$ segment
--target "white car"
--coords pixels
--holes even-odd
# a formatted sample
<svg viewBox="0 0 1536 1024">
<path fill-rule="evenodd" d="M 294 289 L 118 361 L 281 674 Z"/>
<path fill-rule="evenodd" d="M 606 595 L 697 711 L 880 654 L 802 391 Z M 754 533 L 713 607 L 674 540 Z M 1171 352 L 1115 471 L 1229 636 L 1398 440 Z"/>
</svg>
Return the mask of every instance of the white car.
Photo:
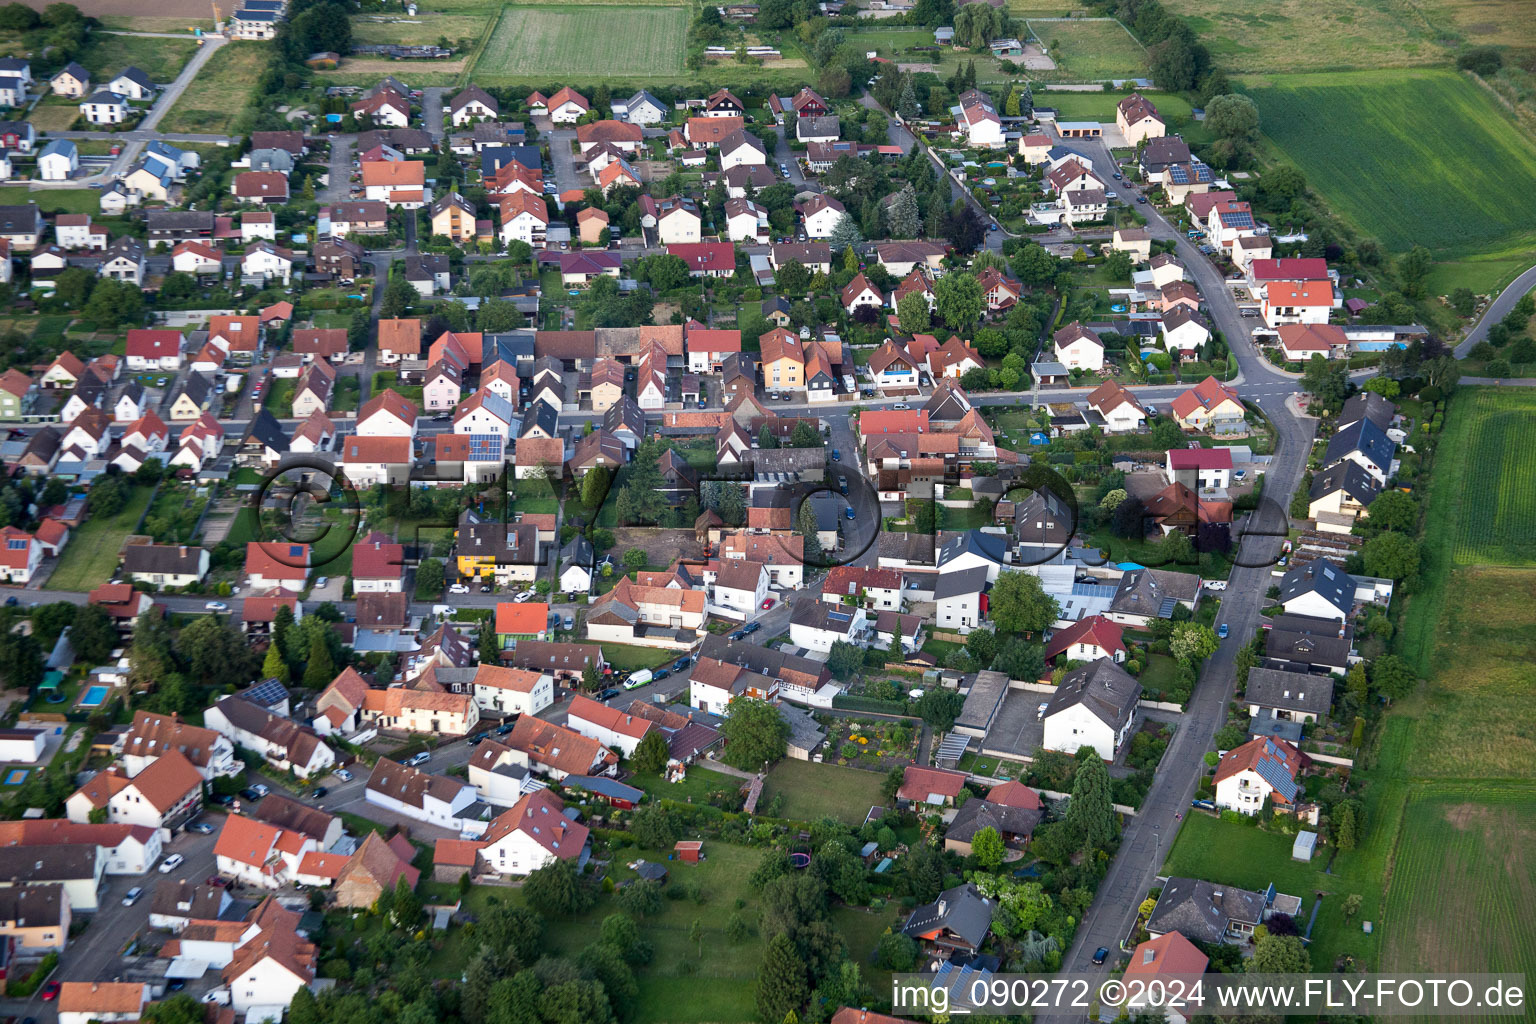
<svg viewBox="0 0 1536 1024">
<path fill-rule="evenodd" d="M 321 589 L 327 586 L 329 581 L 328 577 L 322 576 L 315 581 L 314 588 L 317 589 Z"/>
<path fill-rule="evenodd" d="M 228 605 L 222 602 L 216 601 L 210 601 L 205 603 L 204 607 L 206 611 L 220 612 L 224 612 L 228 610 Z"/>
<path fill-rule="evenodd" d="M 344 782 L 349 782 L 354 778 L 353 774 L 346 768 L 339 767 L 333 770 L 332 774 L 337 778 Z"/>
<path fill-rule="evenodd" d="M 131 906 L 142 896 L 144 891 L 142 887 L 135 886 L 129 890 L 123 897 L 121 902 L 124 907 Z"/>
<path fill-rule="evenodd" d="M 168 857 L 160 864 L 159 869 L 160 873 L 170 873 L 180 866 L 185 860 L 184 856 L 178 853 Z"/>
<path fill-rule="evenodd" d="M 519 593 L 515 596 L 514 601 L 519 602 L 525 602 L 529 601 L 535 596 L 536 592 L 530 588 Z"/>
<path fill-rule="evenodd" d="M 1212 580 L 1210 581 L 1205 581 L 1203 585 L 1205 590 L 1214 591 L 1224 591 L 1227 587 L 1227 581 L 1223 580 Z"/>
<path fill-rule="evenodd" d="M 263 798 L 271 793 L 269 787 L 261 783 L 257 783 L 250 787 L 251 791 L 259 797 Z"/>
<path fill-rule="evenodd" d="M 467 585 L 461 584 L 453 584 L 448 588 L 448 592 L 452 594 L 458 594 L 462 595 L 470 593 L 470 589 Z"/>
</svg>

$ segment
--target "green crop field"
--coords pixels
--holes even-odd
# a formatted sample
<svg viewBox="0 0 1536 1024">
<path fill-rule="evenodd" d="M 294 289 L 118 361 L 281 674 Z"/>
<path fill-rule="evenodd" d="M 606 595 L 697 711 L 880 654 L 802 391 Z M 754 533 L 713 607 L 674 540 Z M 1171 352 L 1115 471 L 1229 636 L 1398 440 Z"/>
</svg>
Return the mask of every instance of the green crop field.
<svg viewBox="0 0 1536 1024">
<path fill-rule="evenodd" d="M 1528 186 L 1536 177 L 1536 143 L 1500 110 L 1495 101 L 1464 76 L 1448 71 L 1389 71 L 1336 75 L 1295 75 L 1249 80 L 1244 84 L 1260 110 L 1262 130 L 1340 215 L 1396 252 L 1422 243 L 1443 256 L 1499 250 L 1536 249 L 1536 190 Z"/>
<path fill-rule="evenodd" d="M 1536 396 L 1519 389 L 1487 388 L 1457 397 L 1455 417 L 1465 423 L 1455 425 L 1468 433 L 1469 446 L 1456 449 L 1469 455 L 1461 466 L 1460 511 L 1452 558 L 1457 565 L 1536 565 L 1536 467 L 1523 455 L 1536 431 Z"/>
<path fill-rule="evenodd" d="M 1398 843 L 1385 908 L 1382 971 L 1486 972 L 1531 971 L 1536 964 L 1536 922 L 1527 911 L 1536 897 L 1536 804 L 1528 790 L 1473 784 L 1469 787 L 1413 792 L 1403 815 L 1404 842 Z"/>
<path fill-rule="evenodd" d="M 1389 0 L 1342 0 L 1321 6 L 1305 0 L 1228 0 L 1218 5 L 1192 0 L 1169 0 L 1168 7 L 1190 25 L 1211 50 L 1219 65 L 1230 72 L 1316 71 L 1414 66 L 1447 62 L 1449 52 L 1438 40 L 1438 35 L 1414 9 L 1412 16 Z"/>
<path fill-rule="evenodd" d="M 1146 50 L 1118 21 L 1096 19 L 1070 22 L 1029 21 L 1029 29 L 1045 46 L 1061 72 L 1074 79 L 1091 80 L 1145 76 L 1147 69 Z"/>
<path fill-rule="evenodd" d="M 661 78 L 683 75 L 683 45 L 690 13 L 685 7 L 645 6 L 632 9 L 611 6 L 507 7 L 473 70 L 477 81 L 546 78 L 554 79 L 616 77 Z"/>
<path fill-rule="evenodd" d="M 268 58 L 268 47 L 254 41 L 237 41 L 225 45 L 208 59 L 189 88 L 166 114 L 158 126 L 161 132 L 176 132 L 221 134 L 231 131 L 235 121 L 245 110 L 247 94 L 255 87 Z"/>
</svg>

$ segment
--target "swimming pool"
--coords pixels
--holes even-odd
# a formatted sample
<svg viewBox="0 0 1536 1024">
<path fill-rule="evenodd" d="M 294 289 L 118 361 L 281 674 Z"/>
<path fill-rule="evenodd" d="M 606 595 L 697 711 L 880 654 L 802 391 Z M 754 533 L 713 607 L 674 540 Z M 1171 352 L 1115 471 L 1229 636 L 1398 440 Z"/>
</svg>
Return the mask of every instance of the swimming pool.
<svg viewBox="0 0 1536 1024">
<path fill-rule="evenodd" d="M 103 685 L 93 685 L 84 691 L 77 702 L 78 707 L 93 708 L 103 705 L 110 691 L 110 687 Z"/>
</svg>

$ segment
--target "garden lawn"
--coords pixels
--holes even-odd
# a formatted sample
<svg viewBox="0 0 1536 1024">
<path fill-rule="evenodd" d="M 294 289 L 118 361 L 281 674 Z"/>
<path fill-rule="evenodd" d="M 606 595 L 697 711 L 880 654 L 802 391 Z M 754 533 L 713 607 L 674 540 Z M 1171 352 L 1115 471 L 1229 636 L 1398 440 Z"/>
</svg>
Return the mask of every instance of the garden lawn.
<svg viewBox="0 0 1536 1024">
<path fill-rule="evenodd" d="M 1521 253 L 1536 250 L 1536 192 L 1524 184 L 1536 178 L 1536 141 L 1507 117 L 1494 99 L 1465 77 L 1449 70 L 1359 72 L 1346 75 L 1293 75 L 1247 80 L 1243 85 L 1260 110 L 1262 130 L 1343 218 L 1396 252 L 1421 243 L 1442 256 L 1459 257 L 1474 253 Z M 1349 145 L 1340 146 L 1337 133 L 1316 130 L 1321 123 L 1347 126 Z"/>
<path fill-rule="evenodd" d="M 1294 836 L 1263 831 L 1252 825 L 1228 823 L 1206 813 L 1188 814 L 1160 874 L 1234 885 L 1261 892 L 1272 882 L 1281 893 L 1300 897 L 1304 903 L 1296 922 L 1304 933 L 1319 891 L 1325 895 L 1312 932 L 1312 963 L 1315 971 L 1330 971 L 1335 958 L 1346 951 L 1373 965 L 1380 948 L 1381 929 L 1368 936 L 1361 931 L 1361 921 L 1379 921 L 1383 862 L 1394 830 L 1382 824 L 1382 833 L 1368 835 L 1364 848 L 1334 856 L 1331 873 L 1324 873 L 1333 850 L 1321 847 L 1309 864 L 1290 859 Z M 1353 892 L 1362 895 L 1362 910 L 1352 922 L 1345 919 L 1342 908 L 1344 898 Z M 1373 816 L 1371 829 L 1379 827 Z"/>
<path fill-rule="evenodd" d="M 24 185 L 0 187 L 0 205 L 23 205 L 34 201 L 43 213 L 88 213 L 100 215 L 100 191 L 88 189 L 54 189 L 31 191 Z"/>
<path fill-rule="evenodd" d="M 723 791 L 733 793 L 738 792 L 746 780 L 706 768 L 691 766 L 682 782 L 670 783 L 657 774 L 637 774 L 625 780 L 626 784 L 641 789 L 655 799 L 664 799 L 703 804 L 707 802 L 710 794 Z"/>
<path fill-rule="evenodd" d="M 94 32 L 87 37 L 87 44 L 77 58 L 78 62 L 92 73 L 93 79 L 103 85 L 124 68 L 130 66 L 139 68 L 157 85 L 168 85 L 174 80 L 199 47 L 197 41 L 191 37 L 172 39 Z"/>
<path fill-rule="evenodd" d="M 645 646 L 610 643 L 600 644 L 605 659 L 613 669 L 615 674 L 633 672 L 642 669 L 652 669 L 671 662 L 682 656 L 683 652 Z"/>
<path fill-rule="evenodd" d="M 776 796 L 784 799 L 777 816 L 788 819 L 812 822 L 829 815 L 855 827 L 862 824 L 870 807 L 885 803 L 881 790 L 884 773 L 785 758 L 776 764 L 768 774 L 759 804 L 760 810 L 770 804 Z M 836 752 L 828 751 L 827 756 L 834 756 Z"/>
<path fill-rule="evenodd" d="M 1175 682 L 1178 666 L 1177 661 L 1168 655 L 1152 654 L 1148 659 L 1138 679 L 1146 691 L 1154 691 L 1159 694 L 1166 693 L 1171 689 Z M 1149 693 L 1149 699 L 1156 699 Z"/>
<path fill-rule="evenodd" d="M 152 489 L 146 486 L 135 486 L 122 510 L 115 516 L 108 518 L 91 518 L 72 533 L 57 566 L 47 582 L 50 589 L 88 591 L 110 580 L 118 564 L 119 551 L 124 540 L 135 527 L 149 505 Z"/>
</svg>

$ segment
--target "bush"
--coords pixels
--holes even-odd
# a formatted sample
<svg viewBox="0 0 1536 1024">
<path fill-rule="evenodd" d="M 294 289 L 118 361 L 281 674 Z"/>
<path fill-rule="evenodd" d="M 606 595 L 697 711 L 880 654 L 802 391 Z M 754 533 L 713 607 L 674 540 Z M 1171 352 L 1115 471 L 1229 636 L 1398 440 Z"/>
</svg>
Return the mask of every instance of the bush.
<svg viewBox="0 0 1536 1024">
<path fill-rule="evenodd" d="M 1495 359 L 1488 363 L 1485 370 L 1486 374 L 1491 377 L 1508 377 L 1511 372 L 1511 367 L 1509 361 L 1504 359 Z"/>
</svg>

